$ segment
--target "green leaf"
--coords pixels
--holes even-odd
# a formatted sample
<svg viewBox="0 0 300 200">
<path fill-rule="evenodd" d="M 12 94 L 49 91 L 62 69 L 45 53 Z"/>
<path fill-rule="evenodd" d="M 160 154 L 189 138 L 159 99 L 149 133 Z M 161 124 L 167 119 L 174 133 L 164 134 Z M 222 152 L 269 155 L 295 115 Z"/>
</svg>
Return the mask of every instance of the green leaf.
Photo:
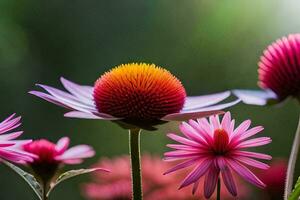
<svg viewBox="0 0 300 200">
<path fill-rule="evenodd" d="M 54 183 L 51 184 L 50 188 L 47 193 L 47 197 L 49 197 L 50 194 L 57 185 L 64 181 L 76 176 L 89 173 L 96 171 L 100 171 L 98 170 L 109 172 L 108 170 L 101 168 L 92 168 L 90 169 L 85 169 L 71 170 L 66 172 L 62 174 L 56 179 Z"/>
<path fill-rule="evenodd" d="M 11 169 L 25 180 L 29 185 L 38 197 L 41 200 L 42 200 L 42 192 L 43 190 L 40 184 L 39 183 L 32 174 L 26 172 L 20 168 L 9 162 L 4 160 L 1 160 L 1 162 Z"/>
<path fill-rule="evenodd" d="M 288 198 L 288 200 L 298 200 L 300 195 L 300 177 L 298 177 L 298 179 L 292 192 Z"/>
</svg>

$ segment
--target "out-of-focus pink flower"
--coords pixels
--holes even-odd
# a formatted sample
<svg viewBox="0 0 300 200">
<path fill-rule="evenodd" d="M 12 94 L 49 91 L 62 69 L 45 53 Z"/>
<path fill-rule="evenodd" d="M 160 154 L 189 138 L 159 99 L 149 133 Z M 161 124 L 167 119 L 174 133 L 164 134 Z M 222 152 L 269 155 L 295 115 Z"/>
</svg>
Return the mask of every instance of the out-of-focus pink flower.
<svg viewBox="0 0 300 200">
<path fill-rule="evenodd" d="M 186 95 L 185 89 L 179 80 L 168 71 L 153 64 L 137 63 L 124 64 L 114 68 L 100 77 L 93 86 L 78 85 L 61 77 L 61 81 L 67 92 L 49 86 L 37 84 L 47 92 L 31 91 L 30 93 L 47 101 L 68 109 L 70 111 L 65 114 L 66 117 L 114 121 L 126 129 L 130 129 L 134 127 L 151 130 L 156 129 L 153 126 L 170 121 L 180 121 L 192 118 L 203 117 L 221 113 L 223 109 L 237 104 L 240 100 L 238 99 L 229 103 L 217 104 L 230 96 L 228 91 L 204 96 L 188 97 Z"/>
<path fill-rule="evenodd" d="M 259 64 L 259 71 L 258 69 L 259 77 L 259 86 L 263 89 L 270 89 L 276 93 L 279 99 L 284 99 L 289 96 L 299 97 L 300 93 L 300 34 L 292 34 L 287 37 L 283 37 L 270 45 L 266 49 L 261 57 Z"/>
<path fill-rule="evenodd" d="M 265 188 L 265 184 L 250 171 L 247 166 L 266 170 L 270 166 L 255 159 L 263 159 L 270 160 L 271 156 L 264 154 L 247 151 L 244 149 L 251 147 L 255 147 L 265 145 L 272 141 L 269 137 L 250 138 L 263 130 L 263 127 L 259 126 L 249 129 L 251 123 L 250 119 L 245 121 L 235 129 L 234 126 L 234 120 L 231 120 L 231 114 L 227 112 L 220 123 L 219 116 L 211 116 L 208 121 L 205 117 L 196 121 L 190 119 L 189 123 L 184 122 L 180 125 L 180 129 L 184 137 L 174 134 L 169 134 L 167 136 L 181 144 L 169 144 L 168 147 L 176 150 L 165 153 L 165 160 L 170 161 L 183 161 L 173 167 L 164 174 L 168 174 L 187 167 L 194 166 L 194 168 L 182 182 L 180 188 L 194 184 L 192 193 L 195 193 L 199 186 L 199 181 L 204 175 L 204 196 L 209 199 L 214 192 L 217 184 L 218 179 L 222 174 L 222 179 L 227 189 L 233 196 L 237 196 L 237 190 L 235 182 L 232 175 L 233 170 L 247 181 L 261 188 Z"/>
<path fill-rule="evenodd" d="M 101 159 L 95 167 L 102 167 L 111 169 L 111 174 L 106 174 L 96 173 L 92 175 L 93 182 L 88 183 L 83 186 L 83 193 L 86 198 L 90 200 L 131 200 L 131 190 L 130 164 L 128 155 L 112 159 Z M 204 198 L 192 194 L 188 188 L 185 188 L 179 191 L 177 184 L 183 178 L 185 170 L 181 173 L 172 174 L 168 176 L 163 175 L 164 172 L 171 167 L 171 163 L 165 162 L 158 156 L 151 156 L 146 154 L 142 156 L 143 189 L 145 200 L 200 200 Z M 240 197 L 242 198 L 246 196 L 248 191 L 246 187 L 242 184 L 239 184 Z M 230 194 L 226 190 L 224 186 L 221 191 L 222 195 L 222 199 L 228 200 L 233 199 Z M 203 180 L 198 184 L 203 186 Z M 239 179 L 236 180 L 240 183 Z"/>
<path fill-rule="evenodd" d="M 284 187 L 286 179 L 287 163 L 287 161 L 283 159 L 275 159 L 275 160 L 271 162 L 270 167 L 268 170 L 264 171 L 264 173 L 259 173 L 258 175 L 262 181 L 266 184 L 266 187 L 264 191 L 263 190 L 264 199 L 268 199 L 273 200 L 278 199 L 282 199 L 284 192 Z"/>
<path fill-rule="evenodd" d="M 263 89 L 262 91 L 240 90 L 235 90 L 234 92 L 238 97 L 242 99 L 244 103 L 259 105 L 264 105 L 270 101 L 273 102 L 279 102 L 285 99 L 289 96 L 295 97 L 299 99 L 300 93 L 300 34 L 291 34 L 286 37 L 282 37 L 274 42 L 265 49 L 262 55 L 258 64 L 259 66 L 258 72 L 259 76 L 259 80 L 258 85 Z"/>
<path fill-rule="evenodd" d="M 6 160 L 19 163 L 20 162 L 31 162 L 35 156 L 35 155 L 26 152 L 22 150 L 21 146 L 31 142 L 33 140 L 14 140 L 21 135 L 22 135 L 23 131 L 20 131 L 8 133 L 9 132 L 17 128 L 21 125 L 21 117 L 15 117 L 15 113 L 0 123 L 0 157 Z"/>
<path fill-rule="evenodd" d="M 54 176 L 57 170 L 61 164 L 80 164 L 84 158 L 88 158 L 94 156 L 95 152 L 94 152 L 93 148 L 87 145 L 79 145 L 72 147 L 68 149 L 70 141 L 69 137 L 63 137 L 55 144 L 45 139 L 36 140 L 23 146 L 24 151 L 35 155 L 37 156 L 33 160 L 26 162 L 32 169 L 36 175 L 44 181 L 47 181 Z"/>
</svg>

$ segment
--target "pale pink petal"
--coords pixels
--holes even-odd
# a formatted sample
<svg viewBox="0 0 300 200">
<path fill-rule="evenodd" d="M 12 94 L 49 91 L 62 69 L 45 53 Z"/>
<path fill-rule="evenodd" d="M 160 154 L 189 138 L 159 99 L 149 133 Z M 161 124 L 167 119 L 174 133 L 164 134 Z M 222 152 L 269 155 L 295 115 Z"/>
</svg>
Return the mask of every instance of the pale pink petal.
<svg viewBox="0 0 300 200">
<path fill-rule="evenodd" d="M 207 117 L 211 115 L 220 114 L 224 113 L 223 111 L 219 110 L 209 110 L 207 111 L 201 111 L 185 112 L 175 113 L 164 116 L 161 120 L 166 121 L 185 121 L 191 119 L 195 119 L 200 118 Z"/>
<path fill-rule="evenodd" d="M 59 153 L 57 154 L 61 154 L 64 153 L 67 149 L 69 145 L 70 141 L 71 140 L 67 137 L 64 137 L 60 139 L 57 143 L 55 147 L 55 150 Z"/>
<path fill-rule="evenodd" d="M 243 140 L 255 135 L 265 129 L 261 126 L 256 126 L 258 127 L 254 127 L 248 130 L 242 134 L 240 138 L 239 139 L 239 140 Z"/>
<path fill-rule="evenodd" d="M 71 148 L 66 151 L 61 155 L 55 157 L 56 160 L 71 160 L 76 159 L 87 158 L 91 157 L 95 155 L 95 152 L 92 147 L 91 147 L 87 145 L 78 145 Z"/>
<path fill-rule="evenodd" d="M 230 136 L 230 138 L 239 137 L 241 135 L 249 128 L 251 124 L 251 120 L 246 120 L 240 124 L 234 131 Z"/>
<path fill-rule="evenodd" d="M 213 130 L 220 129 L 221 127 L 219 117 L 220 116 L 216 115 L 214 116 L 210 116 L 209 119 L 211 125 Z"/>
<path fill-rule="evenodd" d="M 251 157 L 254 158 L 267 160 L 271 160 L 272 158 L 271 156 L 266 154 L 253 152 L 245 151 L 236 151 L 232 154 L 234 155 L 243 156 Z"/>
<path fill-rule="evenodd" d="M 93 105 L 94 103 L 93 96 L 93 92 L 94 88 L 90 86 L 85 86 L 77 84 L 66 79 L 62 77 L 60 79 L 63 85 L 68 91 L 79 99 L 83 102 L 85 102 L 88 104 Z"/>
<path fill-rule="evenodd" d="M 90 119 L 96 119 L 107 120 L 111 121 L 114 120 L 118 120 L 121 118 L 116 118 L 112 116 L 102 113 L 92 113 L 77 111 L 70 111 L 72 112 L 65 113 L 64 116 L 66 117 L 73 118 Z"/>
<path fill-rule="evenodd" d="M 189 96 L 187 97 L 184 105 L 183 110 L 196 109 L 201 108 L 215 104 L 220 102 L 230 96 L 230 92 L 229 91 L 225 91 L 225 92 L 218 93 L 206 95 L 200 96 Z"/>
<path fill-rule="evenodd" d="M 182 122 L 179 126 L 179 127 L 181 131 L 185 136 L 191 140 L 198 142 L 198 143 L 203 145 L 205 146 L 207 145 L 207 141 L 203 138 L 201 134 L 198 132 L 191 126 L 187 123 L 186 122 Z"/>
<path fill-rule="evenodd" d="M 242 103 L 253 105 L 265 105 L 269 102 L 267 101 L 273 100 L 273 101 L 278 99 L 277 95 L 272 91 L 270 90 L 233 90 L 233 94 L 234 94 L 244 102 Z"/>
<path fill-rule="evenodd" d="M 72 109 L 78 110 L 84 112 L 97 112 L 95 105 L 89 105 L 83 102 L 79 101 L 73 96 L 61 90 L 57 89 L 53 87 L 40 84 L 36 84 L 46 90 L 51 95 L 58 101 L 68 106 L 74 108 Z"/>
<path fill-rule="evenodd" d="M 240 156 L 235 156 L 234 159 L 238 160 L 240 162 L 253 167 L 266 170 L 270 168 L 270 166 L 262 162 L 255 160 L 251 158 Z"/>
<path fill-rule="evenodd" d="M 231 129 L 230 131 L 231 120 L 231 116 L 230 112 L 226 112 L 223 118 L 221 124 L 221 126 L 230 136 L 231 132 L 230 133 Z"/>
<path fill-rule="evenodd" d="M 260 138 L 256 138 L 244 141 L 240 143 L 235 147 L 237 148 L 243 148 L 254 147 L 261 146 L 271 143 L 271 138 L 267 137 L 258 137 Z"/>
<path fill-rule="evenodd" d="M 16 114 L 17 113 L 14 113 L 12 114 L 3 121 L 0 123 L 0 127 L 7 122 L 13 118 Z"/>
<path fill-rule="evenodd" d="M 12 119 L 4 123 L 0 126 L 0 134 L 7 132 L 16 128 L 20 126 L 22 124 L 20 123 L 19 123 L 21 119 L 21 117 L 17 117 L 17 118 Z"/>
<path fill-rule="evenodd" d="M 205 118 L 199 118 L 201 119 L 197 119 L 197 121 L 200 127 L 203 127 L 201 128 L 212 137 L 213 137 L 214 131 L 215 130 L 212 130 L 210 125 L 207 119 Z"/>
<path fill-rule="evenodd" d="M 196 121 L 192 120 L 189 120 L 189 123 L 191 126 L 192 127 L 205 139 L 207 143 L 212 144 L 213 142 L 213 140 L 211 136 L 209 126 L 208 128 L 207 126 L 205 130 L 202 125 L 201 127 L 200 124 L 199 125 Z"/>
<path fill-rule="evenodd" d="M 198 143 L 183 137 L 177 135 L 172 133 L 168 134 L 167 135 L 167 136 L 175 141 L 176 141 L 183 144 L 195 147 L 203 146 L 202 145 Z"/>
<path fill-rule="evenodd" d="M 22 136 L 23 131 L 17 131 L 19 132 L 15 132 L 7 134 L 0 135 L 0 140 L 3 140 L 1 141 L 6 140 L 11 140 L 16 138 L 20 136 L 21 134 Z"/>
<path fill-rule="evenodd" d="M 210 106 L 202 108 L 197 109 L 193 109 L 186 111 L 182 110 L 181 113 L 191 113 L 196 112 L 213 111 L 222 110 L 226 108 L 230 107 L 237 104 L 242 101 L 239 99 L 232 101 L 228 103 L 213 105 L 215 106 Z"/>
</svg>

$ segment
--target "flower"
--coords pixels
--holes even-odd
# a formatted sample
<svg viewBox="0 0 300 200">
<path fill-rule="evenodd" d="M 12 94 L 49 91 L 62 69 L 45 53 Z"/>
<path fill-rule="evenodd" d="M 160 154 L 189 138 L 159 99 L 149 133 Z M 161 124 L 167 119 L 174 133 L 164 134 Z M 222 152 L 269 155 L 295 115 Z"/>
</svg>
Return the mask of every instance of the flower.
<svg viewBox="0 0 300 200">
<path fill-rule="evenodd" d="M 236 185 L 232 175 L 232 170 L 247 181 L 261 188 L 265 188 L 265 184 L 250 171 L 245 165 L 261 169 L 269 169 L 268 165 L 252 158 L 270 160 L 271 156 L 264 154 L 251 152 L 244 150 L 244 148 L 261 146 L 271 142 L 270 137 L 261 137 L 252 139 L 248 139 L 263 130 L 263 127 L 259 126 L 249 129 L 251 121 L 247 120 L 234 129 L 235 120 L 231 120 L 231 115 L 228 111 L 224 116 L 221 123 L 218 116 L 210 116 L 209 121 L 205 118 L 198 119 L 197 121 L 191 120 L 187 123 L 183 122 L 179 127 L 184 137 L 171 133 L 167 136 L 181 144 L 169 144 L 167 146 L 176 150 L 165 153 L 165 160 L 170 161 L 185 160 L 164 173 L 166 174 L 191 166 L 195 166 L 192 172 L 185 178 L 181 184 L 180 189 L 189 185 L 194 184 L 193 189 L 193 194 L 197 190 L 200 178 L 205 176 L 204 185 L 204 196 L 209 199 L 215 190 L 218 179 L 222 174 L 222 179 L 227 189 L 233 196 L 237 195 Z"/>
<path fill-rule="evenodd" d="M 31 142 L 33 140 L 14 140 L 18 137 L 22 135 L 23 131 L 19 131 L 15 132 L 7 133 L 17 128 L 21 125 L 21 117 L 15 117 L 15 114 L 13 114 L 0 123 L 0 158 L 14 162 L 19 163 L 19 162 L 28 161 L 28 162 L 32 161 L 35 156 L 35 155 L 28 153 L 19 148 L 23 145 Z M 3 134 L 6 133 L 8 134 Z"/>
<path fill-rule="evenodd" d="M 250 104 L 261 105 L 265 105 L 268 101 L 275 102 L 279 102 L 284 100 L 288 97 L 291 96 L 299 99 L 300 91 L 300 34 L 291 34 L 286 37 L 279 39 L 274 42 L 265 49 L 262 55 L 258 64 L 259 68 L 258 71 L 259 79 L 258 83 L 259 87 L 263 89 L 263 91 L 255 91 L 239 90 L 235 90 L 234 93 L 246 103 Z"/>
<path fill-rule="evenodd" d="M 258 175 L 261 179 L 266 185 L 266 187 L 264 191 L 263 190 L 264 199 L 282 199 L 282 197 L 284 193 L 284 188 L 286 177 L 287 165 L 287 161 L 284 159 L 276 159 L 270 163 L 270 168 L 266 171 L 263 172 L 265 173 L 259 173 Z"/>
<path fill-rule="evenodd" d="M 92 181 L 83 185 L 82 191 L 85 198 L 91 200 L 131 200 L 131 188 L 130 167 L 129 156 L 121 156 L 112 159 L 106 158 L 102 158 L 94 167 L 103 167 L 111 169 L 112 173 L 108 174 L 96 173 L 92 174 Z M 143 163 L 142 167 L 143 175 L 143 182 L 144 200 L 191 200 L 198 199 L 196 200 L 204 199 L 196 195 L 192 195 L 190 191 L 186 189 L 181 190 L 177 190 L 176 187 L 177 182 L 183 177 L 183 173 L 178 173 L 167 176 L 163 176 L 162 173 L 171 167 L 171 163 L 163 161 L 159 156 L 144 154 L 142 158 Z M 248 191 L 246 186 L 241 184 L 239 185 L 240 193 L 239 197 L 244 199 Z M 224 189 L 221 190 L 223 200 L 232 199 L 230 194 Z M 241 182 L 238 178 L 237 181 Z M 203 185 L 201 181 L 200 185 Z"/>
<path fill-rule="evenodd" d="M 93 148 L 87 145 L 78 145 L 68 149 L 70 141 L 69 137 L 63 137 L 55 144 L 45 139 L 36 140 L 23 146 L 24 151 L 36 155 L 36 158 L 26 163 L 31 167 L 33 171 L 40 180 L 46 182 L 54 176 L 59 168 L 63 164 L 78 164 L 82 163 L 84 158 L 88 158 L 94 156 L 95 152 L 94 152 Z"/>
<path fill-rule="evenodd" d="M 224 92 L 202 96 L 187 97 L 185 90 L 180 81 L 168 71 L 153 64 L 138 63 L 124 64 L 116 67 L 102 75 L 95 83 L 94 87 L 79 85 L 65 79 L 61 77 L 61 81 L 67 92 L 49 86 L 37 84 L 47 92 L 31 91 L 29 93 L 70 110 L 65 116 L 75 118 L 98 119 L 114 121 L 123 127 L 129 129 L 136 127 L 149 130 L 155 130 L 153 126 L 170 121 L 175 120 L 180 121 L 192 118 L 203 117 L 221 113 L 223 109 L 235 105 L 240 101 L 239 99 L 229 103 L 217 104 L 230 96 L 230 92 Z"/>
</svg>

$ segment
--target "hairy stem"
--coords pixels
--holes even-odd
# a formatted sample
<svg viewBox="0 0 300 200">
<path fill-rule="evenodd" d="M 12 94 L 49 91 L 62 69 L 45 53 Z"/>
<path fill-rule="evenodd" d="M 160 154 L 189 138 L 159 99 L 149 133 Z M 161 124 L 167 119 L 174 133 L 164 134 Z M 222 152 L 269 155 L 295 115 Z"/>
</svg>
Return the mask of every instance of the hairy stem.
<svg viewBox="0 0 300 200">
<path fill-rule="evenodd" d="M 143 199 L 142 194 L 142 178 L 141 173 L 140 154 L 140 134 L 141 130 L 139 129 L 133 129 L 129 130 L 130 155 L 131 161 L 131 166 L 132 186 L 132 196 L 133 194 L 132 200 L 141 200 Z"/>
<path fill-rule="evenodd" d="M 288 167 L 287 171 L 285 188 L 284 195 L 284 200 L 287 200 L 291 192 L 293 187 L 294 173 L 295 168 L 298 154 L 299 150 L 300 138 L 300 115 L 297 129 L 295 134 L 292 148 L 289 159 Z"/>
</svg>

